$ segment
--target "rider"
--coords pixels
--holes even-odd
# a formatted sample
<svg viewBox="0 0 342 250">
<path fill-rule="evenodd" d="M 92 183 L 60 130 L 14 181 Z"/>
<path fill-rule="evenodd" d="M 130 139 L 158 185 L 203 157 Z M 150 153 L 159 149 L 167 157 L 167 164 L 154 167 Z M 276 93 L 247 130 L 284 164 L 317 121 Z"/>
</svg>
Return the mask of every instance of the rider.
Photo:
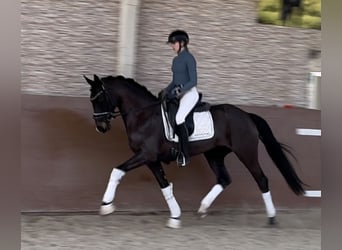
<svg viewBox="0 0 342 250">
<path fill-rule="evenodd" d="M 188 144 L 188 132 L 185 123 L 185 119 L 190 112 L 194 107 L 198 100 L 199 96 L 196 86 L 197 86 L 197 76 L 196 61 L 193 55 L 189 51 L 187 46 L 189 42 L 189 36 L 184 30 L 175 30 L 169 34 L 167 43 L 170 44 L 173 50 L 177 54 L 174 58 L 172 64 L 172 71 L 173 75 L 172 80 L 166 88 L 162 91 L 169 99 L 176 98 L 179 100 L 179 106 L 176 115 L 176 127 L 175 131 L 179 139 L 179 147 L 177 161 L 178 166 L 184 166 L 189 163 Z"/>
</svg>

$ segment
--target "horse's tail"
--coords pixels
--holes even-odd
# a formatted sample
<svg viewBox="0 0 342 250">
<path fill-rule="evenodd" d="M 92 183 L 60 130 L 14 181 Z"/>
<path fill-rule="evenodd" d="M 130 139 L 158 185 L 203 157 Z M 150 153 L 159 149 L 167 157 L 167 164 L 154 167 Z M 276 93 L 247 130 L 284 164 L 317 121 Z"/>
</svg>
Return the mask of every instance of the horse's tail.
<svg viewBox="0 0 342 250">
<path fill-rule="evenodd" d="M 300 179 L 296 173 L 291 163 L 283 151 L 289 151 L 289 149 L 285 148 L 284 145 L 279 143 L 274 136 L 272 131 L 269 125 L 264 119 L 259 116 L 255 114 L 249 113 L 249 115 L 255 124 L 259 132 L 259 137 L 265 146 L 267 151 L 274 163 L 277 167 L 294 193 L 298 195 L 302 195 L 306 192 L 303 187 L 304 183 Z"/>
</svg>

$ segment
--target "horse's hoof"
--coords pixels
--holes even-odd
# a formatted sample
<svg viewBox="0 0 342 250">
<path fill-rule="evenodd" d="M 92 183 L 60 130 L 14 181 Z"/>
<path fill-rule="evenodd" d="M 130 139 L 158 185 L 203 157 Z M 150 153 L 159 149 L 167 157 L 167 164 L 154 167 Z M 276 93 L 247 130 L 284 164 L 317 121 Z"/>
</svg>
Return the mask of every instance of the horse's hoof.
<svg viewBox="0 0 342 250">
<path fill-rule="evenodd" d="M 175 229 L 181 228 L 181 220 L 176 218 L 169 218 L 166 225 L 167 227 Z"/>
<path fill-rule="evenodd" d="M 207 206 L 203 205 L 202 204 L 198 210 L 198 212 L 197 212 L 199 216 L 201 219 L 206 217 L 207 215 Z"/>
<path fill-rule="evenodd" d="M 208 214 L 206 213 L 198 213 L 200 219 L 205 219 L 203 218 L 207 217 Z"/>
<path fill-rule="evenodd" d="M 273 225 L 271 226 L 276 225 L 277 225 L 277 222 L 276 217 L 269 217 L 268 220 L 268 225 Z"/>
<path fill-rule="evenodd" d="M 99 212 L 100 215 L 105 216 L 103 215 L 108 215 L 114 212 L 115 211 L 115 207 L 112 203 L 108 203 L 110 204 L 101 205 Z"/>
</svg>

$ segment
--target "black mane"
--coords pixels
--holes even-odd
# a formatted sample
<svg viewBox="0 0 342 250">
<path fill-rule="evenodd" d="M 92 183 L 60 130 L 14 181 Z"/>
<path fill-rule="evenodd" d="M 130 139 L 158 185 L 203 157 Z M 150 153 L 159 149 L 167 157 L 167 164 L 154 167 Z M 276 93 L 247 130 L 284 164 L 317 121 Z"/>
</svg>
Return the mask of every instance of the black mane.
<svg viewBox="0 0 342 250">
<path fill-rule="evenodd" d="M 146 94 L 154 99 L 157 99 L 157 97 L 150 92 L 146 87 L 138 83 L 133 79 L 131 78 L 127 78 L 121 75 L 117 76 L 111 76 L 103 77 L 102 80 L 110 83 L 117 80 L 121 80 L 119 81 L 128 85 L 127 86 L 131 88 L 131 89 L 138 90 L 138 92 L 141 92 L 146 93 Z"/>
</svg>

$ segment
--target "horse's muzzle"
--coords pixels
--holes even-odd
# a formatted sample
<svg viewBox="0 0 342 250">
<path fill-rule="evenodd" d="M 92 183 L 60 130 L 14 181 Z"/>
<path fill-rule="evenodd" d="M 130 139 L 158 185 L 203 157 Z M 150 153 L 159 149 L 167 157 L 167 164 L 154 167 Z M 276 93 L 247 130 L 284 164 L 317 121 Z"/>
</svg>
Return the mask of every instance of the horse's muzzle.
<svg viewBox="0 0 342 250">
<path fill-rule="evenodd" d="M 110 130 L 111 127 L 109 122 L 96 122 L 96 131 L 100 132 L 101 133 L 105 133 L 109 130 Z"/>
</svg>

